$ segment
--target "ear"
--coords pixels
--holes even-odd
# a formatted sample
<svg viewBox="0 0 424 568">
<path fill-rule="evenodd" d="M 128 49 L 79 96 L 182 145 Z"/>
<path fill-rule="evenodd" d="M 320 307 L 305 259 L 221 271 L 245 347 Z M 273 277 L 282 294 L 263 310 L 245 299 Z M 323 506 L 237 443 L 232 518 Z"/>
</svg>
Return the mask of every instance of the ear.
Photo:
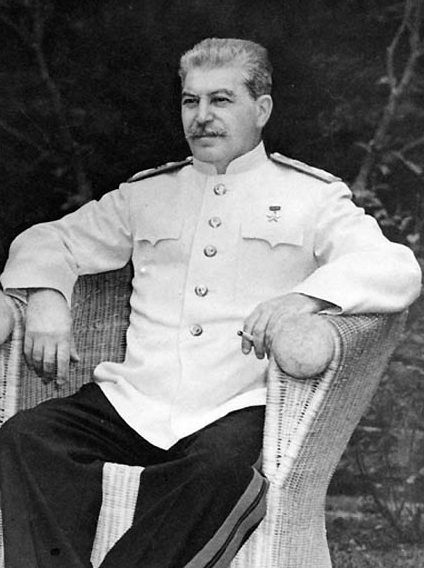
<svg viewBox="0 0 424 568">
<path fill-rule="evenodd" d="M 273 101 L 271 95 L 264 94 L 258 97 L 256 101 L 257 109 L 257 126 L 262 129 L 267 123 L 272 111 L 273 105 Z"/>
</svg>

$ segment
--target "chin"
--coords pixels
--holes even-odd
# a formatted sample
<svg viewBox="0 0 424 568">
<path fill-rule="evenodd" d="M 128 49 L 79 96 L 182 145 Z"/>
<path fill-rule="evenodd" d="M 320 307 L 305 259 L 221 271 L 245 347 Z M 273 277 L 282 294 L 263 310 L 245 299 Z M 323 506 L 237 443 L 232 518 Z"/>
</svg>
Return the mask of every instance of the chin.
<svg viewBox="0 0 424 568">
<path fill-rule="evenodd" d="M 218 153 L 211 148 L 203 147 L 195 147 L 191 147 L 192 155 L 197 159 L 203 162 L 214 163 L 220 161 L 222 158 Z"/>
</svg>

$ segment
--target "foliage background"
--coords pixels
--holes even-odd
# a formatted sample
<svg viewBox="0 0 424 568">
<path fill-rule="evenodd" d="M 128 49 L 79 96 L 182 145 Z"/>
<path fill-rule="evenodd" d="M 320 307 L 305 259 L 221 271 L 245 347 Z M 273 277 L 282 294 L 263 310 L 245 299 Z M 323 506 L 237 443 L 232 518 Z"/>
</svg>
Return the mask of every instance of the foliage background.
<svg viewBox="0 0 424 568">
<path fill-rule="evenodd" d="M 393 240 L 410 245 L 421 262 L 423 255 L 424 90 L 422 46 L 422 0 L 108 0 L 87 2 L 83 0 L 0 0 L 0 267 L 4 263 L 9 245 L 14 236 L 32 223 L 57 218 L 92 197 L 97 198 L 136 171 L 186 157 L 188 150 L 179 125 L 179 84 L 176 71 L 180 54 L 205 36 L 229 36 L 253 39 L 268 47 L 275 70 L 275 109 L 265 137 L 267 147 L 331 171 L 345 179 L 355 190 L 356 200 L 378 219 L 385 233 Z M 368 415 L 358 428 L 331 486 L 331 494 L 366 498 L 361 507 L 374 515 L 385 531 L 401 542 L 418 542 L 423 538 L 424 439 L 424 303 L 420 299 L 411 310 L 409 326 Z M 388 67 L 388 50 L 403 20 L 405 25 Z M 408 69 L 414 49 L 416 56 L 403 89 L 398 81 Z M 335 515 L 331 530 L 340 542 L 340 516 Z M 382 137 L 375 136 L 385 117 L 388 121 Z M 389 103 L 395 94 L 395 106 L 390 110 Z"/>
</svg>

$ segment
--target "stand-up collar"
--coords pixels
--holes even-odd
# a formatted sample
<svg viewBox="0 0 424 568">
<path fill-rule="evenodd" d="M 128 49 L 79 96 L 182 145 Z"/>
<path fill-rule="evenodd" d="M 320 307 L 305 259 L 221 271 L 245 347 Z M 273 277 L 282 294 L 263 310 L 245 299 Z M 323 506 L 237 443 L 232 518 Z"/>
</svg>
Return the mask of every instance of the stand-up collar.
<svg viewBox="0 0 424 568">
<path fill-rule="evenodd" d="M 255 148 L 230 162 L 224 175 L 231 174 L 239 174 L 253 169 L 267 161 L 267 155 L 262 141 Z M 216 167 L 212 164 L 198 160 L 194 157 L 193 162 L 194 168 L 205 175 L 214 176 L 218 175 Z"/>
</svg>

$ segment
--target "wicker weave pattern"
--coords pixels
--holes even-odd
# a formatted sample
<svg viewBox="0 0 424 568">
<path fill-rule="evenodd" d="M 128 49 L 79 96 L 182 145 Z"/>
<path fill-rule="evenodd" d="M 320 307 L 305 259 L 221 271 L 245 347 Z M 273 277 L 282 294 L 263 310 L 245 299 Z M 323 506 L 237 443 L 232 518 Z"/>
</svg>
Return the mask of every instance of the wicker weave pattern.
<svg viewBox="0 0 424 568">
<path fill-rule="evenodd" d="M 98 568 L 103 560 L 107 552 L 130 527 L 133 521 L 139 486 L 140 476 L 144 468 L 137 466 L 126 466 L 121 464 L 109 463 L 105 463 L 103 469 L 103 491 L 102 504 L 95 538 L 91 558 L 93 568 Z M 114 524 L 109 521 L 112 516 L 117 520 Z"/>
<path fill-rule="evenodd" d="M 11 416 L 16 413 L 19 407 L 20 391 L 21 383 L 15 378 L 20 376 L 23 365 L 22 349 L 24 329 L 22 325 L 23 315 L 23 306 L 19 302 L 15 302 L 9 297 L 9 303 L 13 311 L 16 324 L 11 337 L 9 341 L 0 347 L 0 426 Z"/>
<path fill-rule="evenodd" d="M 400 334 L 404 321 L 404 314 L 387 316 L 369 316 L 329 317 L 334 329 L 336 353 L 330 367 L 322 376 L 306 380 L 298 380 L 283 374 L 272 358 L 269 367 L 267 415 L 265 428 L 263 469 L 270 480 L 267 516 L 232 562 L 231 568 L 331 568 L 325 533 L 324 510 L 325 496 L 330 478 L 353 431 L 377 387 L 380 376 Z M 121 271 L 80 278 L 76 288 L 73 305 L 75 338 L 82 361 L 72 368 L 68 384 L 59 391 L 52 385 L 46 387 L 22 365 L 22 305 L 14 310 L 19 323 L 11 341 L 0 350 L 1 392 L 0 420 L 4 421 L 19 408 L 27 408 L 52 396 L 63 396 L 76 390 L 82 383 L 91 380 L 92 367 L 101 360 L 123 360 L 125 345 L 125 332 L 128 323 L 131 270 L 127 267 Z M 93 554 L 96 567 L 117 538 L 131 525 L 141 469 L 117 464 L 106 464 L 103 484 L 104 498 Z"/>
<path fill-rule="evenodd" d="M 378 386 L 378 380 L 393 349 L 403 325 L 404 315 L 394 316 L 356 316 L 331 318 L 334 328 L 337 350 L 331 365 L 322 378 L 300 381 L 283 374 L 273 361 L 270 362 L 266 427 L 264 439 L 264 470 L 271 481 L 268 497 L 268 509 L 266 518 L 232 563 L 231 568 L 327 568 L 331 566 L 326 538 L 324 510 L 326 493 L 331 476 L 355 427 Z"/>
</svg>

